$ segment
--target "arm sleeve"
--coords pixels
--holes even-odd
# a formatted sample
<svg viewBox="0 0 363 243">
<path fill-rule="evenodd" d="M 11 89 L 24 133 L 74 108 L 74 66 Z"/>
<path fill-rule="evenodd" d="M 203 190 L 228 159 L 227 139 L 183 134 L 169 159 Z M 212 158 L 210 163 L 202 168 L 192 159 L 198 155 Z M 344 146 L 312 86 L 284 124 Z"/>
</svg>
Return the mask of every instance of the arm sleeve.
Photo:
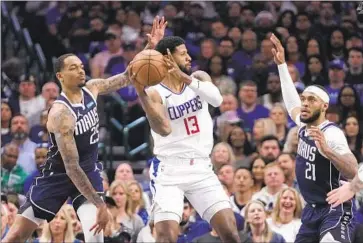
<svg viewBox="0 0 363 243">
<path fill-rule="evenodd" d="M 212 82 L 206 81 L 201 81 L 193 77 L 192 76 L 192 81 L 189 85 L 190 88 L 201 97 L 201 98 L 214 107 L 219 107 L 221 104 L 223 100 L 222 96 L 219 90 Z"/>
<path fill-rule="evenodd" d="M 299 95 L 293 82 L 289 73 L 288 68 L 286 63 L 282 64 L 278 65 L 278 69 L 280 78 L 281 87 L 283 100 L 289 114 L 291 118 L 292 116 L 291 112 L 294 108 L 301 107 L 301 103 Z"/>
<path fill-rule="evenodd" d="M 352 154 L 352 153 L 348 145 L 347 140 L 343 132 L 339 128 L 335 127 L 330 127 L 332 128 L 327 128 L 324 132 L 324 134 L 327 144 L 332 150 L 340 155 L 348 154 Z"/>
</svg>

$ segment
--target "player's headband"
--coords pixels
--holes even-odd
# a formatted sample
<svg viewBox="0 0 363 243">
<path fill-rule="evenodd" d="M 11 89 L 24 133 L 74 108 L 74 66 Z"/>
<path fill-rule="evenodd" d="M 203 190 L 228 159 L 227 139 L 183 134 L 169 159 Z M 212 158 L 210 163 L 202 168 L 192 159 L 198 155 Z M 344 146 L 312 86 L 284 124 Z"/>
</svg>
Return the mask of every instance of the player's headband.
<svg viewBox="0 0 363 243">
<path fill-rule="evenodd" d="M 305 92 L 309 92 L 314 94 L 320 98 L 326 103 L 329 103 L 330 99 L 328 94 L 323 90 L 320 88 L 316 86 L 311 85 L 313 86 L 309 86 L 303 91 Z"/>
</svg>

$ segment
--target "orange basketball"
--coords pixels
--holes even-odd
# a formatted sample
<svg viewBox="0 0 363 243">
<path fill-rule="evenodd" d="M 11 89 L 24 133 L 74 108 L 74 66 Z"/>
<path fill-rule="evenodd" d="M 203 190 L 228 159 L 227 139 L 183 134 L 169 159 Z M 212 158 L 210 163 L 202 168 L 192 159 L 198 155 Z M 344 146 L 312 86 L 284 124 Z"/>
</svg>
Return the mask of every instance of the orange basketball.
<svg viewBox="0 0 363 243">
<path fill-rule="evenodd" d="M 146 86 L 152 86 L 157 84 L 161 82 L 164 78 L 168 72 L 167 66 L 165 62 L 161 53 L 155 50 L 144 50 L 136 55 L 132 62 L 131 67 L 131 74 L 135 74 L 135 81 Z"/>
</svg>

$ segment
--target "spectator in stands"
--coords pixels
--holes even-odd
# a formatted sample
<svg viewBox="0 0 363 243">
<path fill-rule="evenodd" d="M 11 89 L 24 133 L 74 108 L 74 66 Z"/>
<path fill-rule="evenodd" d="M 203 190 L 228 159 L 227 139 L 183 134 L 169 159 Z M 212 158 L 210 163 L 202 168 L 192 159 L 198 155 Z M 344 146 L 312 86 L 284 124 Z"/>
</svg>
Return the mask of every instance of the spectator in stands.
<svg viewBox="0 0 363 243">
<path fill-rule="evenodd" d="M 251 201 L 246 205 L 245 210 L 244 219 L 245 217 L 245 226 L 244 230 L 250 237 L 254 243 L 260 242 L 273 243 L 285 243 L 284 238 L 279 234 L 272 231 L 266 221 L 267 217 L 267 214 L 264 208 L 264 204 L 259 201 Z"/>
<path fill-rule="evenodd" d="M 233 151 L 231 147 L 228 143 L 222 142 L 218 143 L 213 147 L 213 149 L 211 155 L 211 161 L 214 167 L 215 171 L 218 171 L 221 167 L 222 165 L 227 164 L 234 165 L 235 163 L 235 157 Z"/>
<path fill-rule="evenodd" d="M 220 20 L 215 20 L 211 25 L 211 34 L 214 40 L 220 41 L 222 38 L 227 36 L 228 30 L 227 26 Z M 232 42 L 233 44 L 233 41 Z"/>
<path fill-rule="evenodd" d="M 235 80 L 238 80 L 238 76 L 240 72 L 240 65 L 239 60 L 235 59 L 233 55 L 235 51 L 233 41 L 232 39 L 226 36 L 220 40 L 218 48 L 218 52 L 222 59 L 225 66 L 227 70 L 227 74 Z"/>
<path fill-rule="evenodd" d="M 270 135 L 266 135 L 268 136 L 265 136 L 261 139 L 259 148 L 258 149 L 261 157 L 267 164 L 273 162 L 275 162 L 281 152 L 279 141 L 276 136 Z"/>
<path fill-rule="evenodd" d="M 1 184 L 3 188 L 7 191 L 13 191 L 19 193 L 23 193 L 23 189 L 25 178 L 26 180 L 27 175 L 23 168 L 19 165 L 17 163 L 19 152 L 17 145 L 10 143 L 4 146 L 4 150 L 1 157 L 2 162 L 1 163 Z"/>
<path fill-rule="evenodd" d="M 298 40 L 296 36 L 291 35 L 287 38 L 286 43 L 286 57 L 287 63 L 294 65 L 295 65 L 301 75 L 304 75 L 305 69 L 305 65 L 303 53 L 303 42 Z"/>
<path fill-rule="evenodd" d="M 120 56 L 124 53 L 121 47 L 121 34 L 120 32 L 113 29 L 108 29 L 106 32 L 105 40 L 105 44 L 107 48 L 107 50 L 105 50 L 97 54 L 96 54 L 94 58 L 90 60 L 91 73 L 91 77 L 94 78 L 99 78 L 103 77 L 105 68 L 107 65 L 110 59 L 115 56 Z"/>
<path fill-rule="evenodd" d="M 110 196 L 112 197 L 116 205 L 117 211 L 114 215 L 114 219 L 119 225 L 122 232 L 126 232 L 130 234 L 133 242 L 135 242 L 139 232 L 144 226 L 143 221 L 138 214 L 133 213 L 132 200 L 128 186 L 126 182 L 115 180 L 111 185 L 109 191 Z"/>
<path fill-rule="evenodd" d="M 197 60 L 193 60 L 192 63 L 193 70 L 207 70 L 208 66 L 208 64 L 211 58 L 216 55 L 217 51 L 217 47 L 216 42 L 212 39 L 205 39 L 201 41 L 200 48 L 200 53 L 196 59 Z"/>
<path fill-rule="evenodd" d="M 243 121 L 238 117 L 237 112 L 236 110 L 228 110 L 230 111 L 226 111 L 216 118 L 216 131 L 215 131 L 217 138 L 218 141 L 221 141 L 226 142 L 231 131 L 234 127 L 239 126 L 239 127 L 243 126 Z"/>
<path fill-rule="evenodd" d="M 332 105 L 330 106 L 329 106 L 326 112 L 326 119 L 330 121 L 331 122 L 338 124 L 341 124 L 339 123 L 340 121 L 340 110 L 338 106 L 336 105 Z"/>
<path fill-rule="evenodd" d="M 249 167 L 253 158 L 252 153 L 254 152 L 248 140 L 248 138 L 244 130 L 240 127 L 236 126 L 231 130 L 229 135 L 227 139 L 228 144 L 232 147 L 236 159 L 236 163 L 238 167 L 241 166 Z"/>
<path fill-rule="evenodd" d="M 6 204 L 1 203 L 1 208 L 0 212 L 1 216 L 1 232 L 0 230 L 1 239 L 3 239 L 6 235 L 9 229 L 8 220 L 8 211 L 5 205 Z"/>
<path fill-rule="evenodd" d="M 46 163 L 48 148 L 48 144 L 46 143 L 39 143 L 41 144 L 37 144 L 37 148 L 35 150 L 35 159 L 37 170 L 36 170 L 32 173 L 26 177 L 26 179 L 24 183 L 24 193 L 27 193 L 29 190 L 33 182 L 34 178 L 40 176 L 41 166 Z"/>
<path fill-rule="evenodd" d="M 257 148 L 259 147 L 263 137 L 269 135 L 271 135 L 276 136 L 277 134 L 276 124 L 274 122 L 271 118 L 261 118 L 257 120 L 256 119 L 252 132 L 252 144 L 253 142 L 255 148 Z"/>
<path fill-rule="evenodd" d="M 125 24 L 122 29 L 122 40 L 125 42 L 135 42 L 138 37 L 141 30 L 141 20 L 140 15 L 137 11 L 133 9 L 129 9 L 126 13 L 126 20 Z"/>
<path fill-rule="evenodd" d="M 348 117 L 343 123 L 343 128 L 348 142 L 349 148 L 350 148 L 352 152 L 357 152 L 361 157 L 363 156 L 363 152 L 362 139 L 363 139 L 361 131 L 362 131 L 357 118 L 354 116 L 348 116 Z"/>
<path fill-rule="evenodd" d="M 54 81 L 50 81 L 46 83 L 45 83 L 42 88 L 42 96 L 45 100 L 46 104 L 46 109 L 49 109 L 54 100 L 58 97 L 60 93 L 59 87 Z"/>
<path fill-rule="evenodd" d="M 1 147 L 3 147 L 3 145 L 10 142 L 11 140 L 10 126 L 10 122 L 12 117 L 12 112 L 11 108 L 8 103 L 7 103 L 3 101 L 1 103 Z"/>
<path fill-rule="evenodd" d="M 298 142 L 298 138 L 297 134 L 298 130 L 298 127 L 294 127 L 290 129 L 287 135 L 286 142 L 283 148 L 283 152 L 295 154 L 297 153 Z"/>
<path fill-rule="evenodd" d="M 104 192 L 106 193 L 108 192 L 110 183 L 109 184 L 109 179 L 105 170 L 101 172 L 101 177 L 102 179 Z"/>
<path fill-rule="evenodd" d="M 227 111 L 234 111 L 236 110 L 238 106 L 238 102 L 236 98 L 233 93 L 225 93 L 227 94 L 222 94 L 223 99 L 222 103 L 219 108 L 221 114 L 222 114 Z"/>
<path fill-rule="evenodd" d="M 284 184 L 285 179 L 283 171 L 279 165 L 279 164 L 275 162 L 273 163 L 267 164 L 264 170 L 264 181 L 266 185 L 266 186 L 262 188 L 259 192 L 255 193 L 252 198 L 254 200 L 258 200 L 262 201 L 265 205 L 265 209 L 269 212 L 271 212 L 273 208 L 274 208 L 276 204 L 276 200 L 278 195 L 281 190 L 287 187 L 287 186 L 288 185 Z"/>
<path fill-rule="evenodd" d="M 234 175 L 234 166 L 233 166 L 230 164 L 225 164 L 221 166 L 221 167 L 217 172 L 218 179 L 225 185 L 229 195 L 234 193 L 234 187 L 233 183 Z"/>
<path fill-rule="evenodd" d="M 145 225 L 147 224 L 149 217 L 149 215 L 147 210 L 145 207 L 145 202 L 142 196 L 142 193 L 143 191 L 140 184 L 136 181 L 133 181 L 129 182 L 128 186 L 130 193 L 132 201 L 132 212 L 139 215 L 143 221 Z"/>
<path fill-rule="evenodd" d="M 361 109 L 361 104 L 362 104 L 359 98 L 359 95 L 357 91 L 354 87 L 354 86 L 349 85 L 345 85 L 340 91 L 338 95 L 337 102 L 337 104 L 341 111 L 340 122 L 342 122 L 348 118 L 348 116 L 356 116 L 360 122 L 360 124 L 363 120 L 363 112 Z"/>
<path fill-rule="evenodd" d="M 307 57 L 307 62 L 305 74 L 303 78 L 303 81 L 305 85 L 313 85 L 311 84 L 325 85 L 329 83 L 328 80 L 325 69 L 325 64 L 322 57 L 320 55 L 314 54 L 312 55 Z"/>
<path fill-rule="evenodd" d="M 282 235 L 286 242 L 294 242 L 301 225 L 301 215 L 303 206 L 298 192 L 292 188 L 286 188 L 281 191 L 278 197 L 276 202 L 276 206 L 273 210 L 272 217 L 267 219 L 267 222 L 269 226 L 273 231 Z"/>
<path fill-rule="evenodd" d="M 243 210 L 247 203 L 251 200 L 253 195 L 253 191 L 254 181 L 252 173 L 249 169 L 242 167 L 240 167 L 235 170 L 233 181 L 235 192 L 230 198 L 231 203 L 233 211 L 243 216 L 244 215 L 242 210 Z"/>
<path fill-rule="evenodd" d="M 48 115 L 48 110 L 44 110 L 40 115 L 40 123 L 31 127 L 30 133 L 29 137 L 30 136 L 31 141 L 38 144 L 41 143 L 47 143 L 49 140 L 49 136 L 46 124 L 47 123 Z"/>
<path fill-rule="evenodd" d="M 273 46 L 272 42 L 268 39 L 263 39 L 261 43 L 260 53 L 261 53 L 265 64 L 269 66 L 273 66 L 273 56 L 271 50 L 273 47 Z"/>
<path fill-rule="evenodd" d="M 325 86 L 325 87 L 328 92 L 330 100 L 330 104 L 337 104 L 338 98 L 338 94 L 340 90 L 344 85 L 345 76 L 344 67 L 344 62 L 338 59 L 334 59 L 336 60 L 331 61 L 329 65 L 329 85 Z"/>
<path fill-rule="evenodd" d="M 277 73 L 273 72 L 272 72 L 268 74 L 267 83 L 267 91 L 268 93 L 262 96 L 261 99 L 261 104 L 266 108 L 270 110 L 274 104 L 279 103 L 284 106 L 282 99 L 281 87 L 280 83 L 280 79 Z"/>
<path fill-rule="evenodd" d="M 11 123 L 11 128 L 12 142 L 18 146 L 19 150 L 19 154 L 17 164 L 23 168 L 27 174 L 31 174 L 32 172 L 36 170 L 36 164 L 34 158 L 34 151 L 37 145 L 29 139 L 29 125 L 27 120 L 25 116 L 19 114 L 12 117 Z"/>
<path fill-rule="evenodd" d="M 253 58 L 255 54 L 256 55 L 258 51 L 257 49 L 258 45 L 257 40 L 257 36 L 255 32 L 251 30 L 247 30 L 243 32 L 241 42 L 242 49 L 241 54 L 242 55 L 241 64 L 242 64 L 247 67 L 251 66 L 253 62 Z"/>
<path fill-rule="evenodd" d="M 20 78 L 19 91 L 19 95 L 18 97 L 14 95 L 9 99 L 9 104 L 12 108 L 12 109 L 15 114 L 20 113 L 26 117 L 28 121 L 30 127 L 34 125 L 39 124 L 40 120 L 40 113 L 44 110 L 46 105 L 44 100 L 41 95 L 36 96 L 36 81 L 34 75 L 22 75 Z"/>
<path fill-rule="evenodd" d="M 342 30 L 338 28 L 336 28 L 331 32 L 330 39 L 330 43 L 329 41 L 330 46 L 328 55 L 328 59 L 331 61 L 336 59 L 343 60 L 341 61 L 345 60 L 345 38 Z"/>
<path fill-rule="evenodd" d="M 362 102 L 363 104 L 363 86 L 362 82 L 363 78 L 363 49 L 361 48 L 351 48 L 348 52 L 348 59 L 349 69 L 346 76 L 346 82 L 351 85 L 354 85 L 360 95 L 361 104 Z"/>
<path fill-rule="evenodd" d="M 306 41 L 311 34 L 311 21 L 309 15 L 305 12 L 299 12 L 296 17 L 296 24 L 295 24 L 297 36 L 296 37 L 301 40 Z"/>
<path fill-rule="evenodd" d="M 241 84 L 239 91 L 240 106 L 237 110 L 238 116 L 244 121 L 244 125 L 247 132 L 252 132 L 252 129 L 256 120 L 260 118 L 265 118 L 269 116 L 269 110 L 263 106 L 257 103 L 257 84 L 252 81 L 246 81 Z"/>
<path fill-rule="evenodd" d="M 316 33 L 320 33 L 324 38 L 325 40 L 329 40 L 329 34 L 336 28 L 337 24 L 335 18 L 334 20 L 335 12 L 332 2 L 320 2 L 320 6 L 317 9 L 319 18 L 316 24 L 315 25 L 315 29 Z"/>
<path fill-rule="evenodd" d="M 121 163 L 117 168 L 115 174 L 115 180 L 128 181 L 134 180 L 134 174 L 131 165 L 127 163 Z"/>
<path fill-rule="evenodd" d="M 228 34 L 227 36 L 233 40 L 235 51 L 236 49 L 238 53 L 239 52 L 240 44 L 241 46 L 242 33 L 240 28 L 235 26 L 236 27 L 231 27 L 228 32 Z"/>
<path fill-rule="evenodd" d="M 65 208 L 66 207 L 62 207 L 55 217 L 51 222 L 47 223 L 43 226 L 43 229 L 42 234 L 39 239 L 35 240 L 34 243 L 47 242 L 66 242 L 81 243 L 81 241 L 76 239 L 74 234 L 72 222 L 70 215 Z"/>
<path fill-rule="evenodd" d="M 260 157 L 257 157 L 252 163 L 250 169 L 252 173 L 253 179 L 254 180 L 253 193 L 258 192 L 265 186 L 264 181 L 264 169 L 266 165 L 265 161 Z"/>
<path fill-rule="evenodd" d="M 296 16 L 292 10 L 284 10 L 280 15 L 277 21 L 277 23 L 276 25 L 280 27 L 286 28 L 290 33 L 294 33 L 295 31 Z"/>
<path fill-rule="evenodd" d="M 354 33 L 350 35 L 346 42 L 346 49 L 348 50 L 352 48 L 357 48 L 361 49 L 363 48 L 363 44 L 362 35 L 361 35 L 354 30 Z"/>
<path fill-rule="evenodd" d="M 321 40 L 317 37 L 313 36 L 309 38 L 306 43 L 306 56 L 309 57 L 315 55 L 322 57 L 324 57 L 325 51 L 324 52 L 324 47 L 321 42 Z M 321 62 L 324 63 L 325 63 L 325 60 Z"/>
<path fill-rule="evenodd" d="M 72 222 L 73 230 L 74 234 L 77 236 L 78 233 L 83 233 L 82 231 L 82 227 L 80 221 L 79 221 L 76 213 L 74 207 L 70 204 L 66 204 L 63 206 L 66 211 L 70 217 Z"/>
<path fill-rule="evenodd" d="M 122 45 L 123 51 L 122 57 L 121 55 L 111 57 L 108 62 L 106 66 L 104 71 L 104 75 L 107 77 L 112 76 L 125 71 L 128 65 L 136 55 L 136 46 L 133 42 L 129 44 L 124 44 Z"/>
<path fill-rule="evenodd" d="M 295 86 L 299 93 L 300 93 L 304 90 L 305 86 L 301 79 L 300 80 L 300 75 L 299 71 L 296 67 L 295 65 L 289 64 L 288 66 L 288 70 L 293 82 L 294 82 Z"/>
<path fill-rule="evenodd" d="M 227 75 L 227 69 L 226 62 L 224 62 L 221 56 L 217 55 L 215 55 L 208 61 L 207 68 L 207 72 L 211 77 L 214 84 L 218 87 L 221 92 L 221 94 L 236 94 L 237 90 L 237 87 L 235 82 L 228 76 Z"/>
<path fill-rule="evenodd" d="M 274 122 L 276 125 L 276 136 L 278 139 L 281 145 L 285 143 L 288 131 L 288 115 L 285 108 L 280 104 L 276 104 L 271 108 L 270 113 L 270 117 Z"/>
<path fill-rule="evenodd" d="M 13 224 L 16 216 L 20 207 L 21 203 L 19 199 L 19 197 L 21 196 L 14 192 L 8 192 L 7 195 L 8 201 L 7 205 L 8 209 L 8 224 L 10 228 Z"/>
<path fill-rule="evenodd" d="M 248 6 L 244 6 L 242 9 L 241 16 L 241 26 L 244 30 L 247 29 L 251 29 L 254 25 L 256 14 L 252 8 Z"/>
<path fill-rule="evenodd" d="M 283 171 L 284 173 L 285 178 L 285 182 L 284 183 L 290 187 L 291 187 L 299 191 L 299 190 L 296 178 L 295 169 L 295 157 L 293 154 L 289 153 L 281 153 L 278 158 L 277 161 L 277 162 Z"/>
</svg>

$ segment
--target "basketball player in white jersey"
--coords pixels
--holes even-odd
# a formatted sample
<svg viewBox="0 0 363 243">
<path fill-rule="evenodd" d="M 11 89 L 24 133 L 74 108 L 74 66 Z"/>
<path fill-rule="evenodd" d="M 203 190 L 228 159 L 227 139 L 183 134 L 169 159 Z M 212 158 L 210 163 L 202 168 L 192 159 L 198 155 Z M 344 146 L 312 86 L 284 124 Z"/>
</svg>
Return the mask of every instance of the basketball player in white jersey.
<svg viewBox="0 0 363 243">
<path fill-rule="evenodd" d="M 150 168 L 151 186 L 153 194 L 153 204 L 152 209 L 157 237 L 156 242 L 176 242 L 179 232 L 179 224 L 181 220 L 183 209 L 183 199 L 185 195 L 201 217 L 210 223 L 224 242 L 240 242 L 234 216 L 229 200 L 220 182 L 214 173 L 209 155 L 213 146 L 213 122 L 208 110 L 208 104 L 217 107 L 222 103 L 222 97 L 217 87 L 211 82 L 211 78 L 206 72 L 198 71 L 189 76 L 191 68 L 191 60 L 183 39 L 175 36 L 163 38 L 157 45 L 155 49 L 163 54 L 168 65 L 169 73 L 160 83 L 147 89 L 138 83 L 134 82 L 140 101 L 149 121 L 154 142 L 154 158 Z M 131 74 L 131 79 L 134 79 L 134 74 Z"/>
</svg>

